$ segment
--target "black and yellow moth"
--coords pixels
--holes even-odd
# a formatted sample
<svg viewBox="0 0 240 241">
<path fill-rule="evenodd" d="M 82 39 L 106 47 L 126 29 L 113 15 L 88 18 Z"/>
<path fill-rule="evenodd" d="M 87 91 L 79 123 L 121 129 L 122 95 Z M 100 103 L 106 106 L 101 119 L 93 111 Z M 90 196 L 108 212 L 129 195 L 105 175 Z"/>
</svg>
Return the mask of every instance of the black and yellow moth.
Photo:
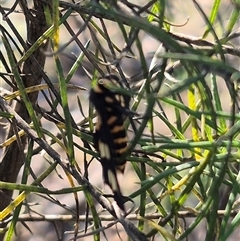
<svg viewBox="0 0 240 241">
<path fill-rule="evenodd" d="M 124 123 L 126 119 L 129 108 L 130 97 L 121 93 L 119 93 L 115 90 L 111 90 L 111 86 L 119 86 L 119 80 L 117 76 L 113 75 L 110 75 L 98 80 L 97 84 L 93 86 L 90 92 L 90 100 L 96 109 L 97 115 L 97 121 L 94 136 L 94 145 L 100 156 L 100 161 L 102 165 L 104 182 L 112 189 L 114 199 L 119 207 L 125 212 L 123 198 L 117 177 L 117 171 L 124 172 L 126 161 L 119 158 L 127 151 L 127 137 Z"/>
</svg>

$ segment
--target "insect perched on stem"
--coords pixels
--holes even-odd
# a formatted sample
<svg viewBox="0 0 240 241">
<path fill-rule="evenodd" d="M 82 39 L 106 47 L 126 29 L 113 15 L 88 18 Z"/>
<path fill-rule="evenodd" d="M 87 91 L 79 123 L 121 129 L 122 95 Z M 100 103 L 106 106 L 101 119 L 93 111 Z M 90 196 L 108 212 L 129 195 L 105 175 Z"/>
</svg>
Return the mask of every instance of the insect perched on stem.
<svg viewBox="0 0 240 241">
<path fill-rule="evenodd" d="M 110 75 L 98 80 L 97 84 L 92 87 L 90 94 L 90 100 L 96 108 L 97 116 L 97 120 L 94 137 L 94 143 L 95 147 L 99 153 L 100 161 L 102 165 L 104 182 L 109 185 L 113 192 L 113 196 L 118 206 L 125 212 L 123 198 L 117 177 L 117 171 L 124 172 L 126 161 L 119 158 L 127 151 L 127 138 L 124 124 L 129 110 L 130 97 L 110 88 L 115 86 L 119 88 L 119 80 L 117 76 L 113 75 Z"/>
</svg>

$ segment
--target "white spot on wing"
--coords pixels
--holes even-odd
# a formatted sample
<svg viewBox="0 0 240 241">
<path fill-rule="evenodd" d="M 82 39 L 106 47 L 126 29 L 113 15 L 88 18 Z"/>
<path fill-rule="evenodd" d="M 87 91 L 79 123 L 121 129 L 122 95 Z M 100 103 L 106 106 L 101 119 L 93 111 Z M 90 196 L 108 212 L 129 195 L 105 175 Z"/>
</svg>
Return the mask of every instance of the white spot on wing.
<svg viewBox="0 0 240 241">
<path fill-rule="evenodd" d="M 109 160 L 111 159 L 110 149 L 109 149 L 108 145 L 107 145 L 104 143 L 100 141 L 99 142 L 98 146 L 100 155 L 101 158 L 105 158 Z"/>
<path fill-rule="evenodd" d="M 117 192 L 119 191 L 118 189 L 118 185 L 116 177 L 112 171 L 110 170 L 108 170 L 108 179 L 110 184 L 113 191 Z"/>
</svg>

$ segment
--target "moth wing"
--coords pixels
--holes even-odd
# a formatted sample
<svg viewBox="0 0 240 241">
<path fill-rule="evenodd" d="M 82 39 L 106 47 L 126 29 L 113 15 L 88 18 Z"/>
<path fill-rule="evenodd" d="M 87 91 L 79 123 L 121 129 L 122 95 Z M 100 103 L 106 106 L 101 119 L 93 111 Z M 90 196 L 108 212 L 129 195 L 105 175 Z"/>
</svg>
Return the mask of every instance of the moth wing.
<svg viewBox="0 0 240 241">
<path fill-rule="evenodd" d="M 110 187 L 114 195 L 114 199 L 117 203 L 117 204 L 121 209 L 125 211 L 124 206 L 123 196 L 122 195 L 117 177 L 117 176 L 114 157 L 113 152 L 114 145 L 113 142 L 113 138 L 110 132 L 110 130 L 108 124 L 107 126 L 105 121 L 101 122 L 99 126 L 97 126 L 96 131 L 94 137 L 94 141 L 100 156 L 100 160 L 102 165 L 104 182 Z"/>
</svg>

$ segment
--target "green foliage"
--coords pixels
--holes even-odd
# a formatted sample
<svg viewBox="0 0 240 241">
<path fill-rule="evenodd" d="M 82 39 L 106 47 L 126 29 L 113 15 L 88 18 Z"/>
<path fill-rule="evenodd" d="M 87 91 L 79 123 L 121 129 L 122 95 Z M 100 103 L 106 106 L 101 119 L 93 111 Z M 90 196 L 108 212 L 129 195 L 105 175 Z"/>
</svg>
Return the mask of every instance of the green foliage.
<svg viewBox="0 0 240 241">
<path fill-rule="evenodd" d="M 1 76 L 4 85 L 1 90 L 0 115 L 4 121 L 8 120 L 14 129 L 14 135 L 2 142 L 1 147 L 16 145 L 23 149 L 24 165 L 19 184 L 6 181 L 0 177 L 0 188 L 6 190 L 18 190 L 11 203 L 0 211 L 0 226 L 5 233 L 5 225 L 10 224 L 5 235 L 6 240 L 14 240 L 14 230 L 19 220 L 25 222 L 20 212 L 26 204 L 30 213 L 35 209 L 28 204 L 31 195 L 54 207 L 61 206 L 63 222 L 66 213 L 73 215 L 70 219 L 72 234 L 66 237 L 75 239 L 93 235 L 95 240 L 102 240 L 104 236 L 108 237 L 107 230 L 117 222 L 121 223 L 130 239 L 179 240 L 235 240 L 234 232 L 240 227 L 240 216 L 237 212 L 240 189 L 239 162 L 240 158 L 239 65 L 240 52 L 238 46 L 239 33 L 237 26 L 239 19 L 239 1 L 212 1 L 210 12 L 198 0 L 188 4 L 197 19 L 195 28 L 199 28 L 198 39 L 190 32 L 196 29 L 187 28 L 188 36 L 181 33 L 191 22 L 191 18 L 183 25 L 174 13 L 185 12 L 186 8 L 163 0 L 132 3 L 125 1 L 82 1 L 78 4 L 54 1 L 54 6 L 44 5 L 42 16 L 46 19 L 46 28 L 29 47 L 11 18 L 16 14 L 13 9 L 0 7 L 5 19 L 5 25 L 1 25 L 2 47 L 0 56 L 2 64 Z M 129 199 L 135 201 L 135 206 L 130 202 L 125 205 L 135 210 L 123 219 L 117 219 L 113 208 L 100 190 L 94 186 L 92 168 L 100 177 L 98 167 L 94 169 L 98 156 L 93 145 L 93 135 L 96 114 L 88 100 L 88 96 L 83 85 L 90 89 L 94 81 L 106 74 L 115 74 L 122 80 L 121 87 L 109 87 L 132 97 L 131 112 L 126 124 L 129 135 L 129 147 L 127 152 L 122 158 L 128 159 L 130 176 L 125 174 L 124 179 L 136 176 L 138 188 L 124 187 L 123 184 L 134 185 L 132 179 L 121 185 L 123 193 L 129 193 Z M 36 64 L 36 68 L 41 72 L 42 84 L 36 83 L 28 86 L 24 83 L 25 73 L 22 65 L 28 60 L 39 62 L 38 56 L 33 56 L 39 49 L 47 57 L 50 68 Z M 23 105 L 31 119 L 31 123 L 26 123 L 17 117 L 22 114 L 8 108 L 14 99 Z M 132 76 L 128 75 L 122 63 L 125 59 L 138 63 L 140 71 Z M 70 71 L 66 69 L 64 55 L 71 59 L 70 51 L 81 51 L 71 64 Z M 62 179 L 67 186 L 53 190 L 48 184 Z M 63 194 L 73 201 L 71 208 L 57 198 Z M 42 96 L 37 105 L 28 95 L 40 91 Z M 146 48 L 155 43 L 156 47 L 149 61 Z M 36 171 L 34 165 L 37 158 L 44 170 Z M 125 224 L 128 220 L 132 221 L 139 233 Z M 41 47 L 48 41 L 51 47 L 46 51 Z M 22 136 L 28 136 L 28 144 L 21 143 Z M 84 214 L 84 228 L 78 225 L 82 218 L 80 214 Z M 150 36 L 152 42 L 144 42 L 145 38 Z M 52 77 L 49 73 L 51 68 L 56 71 Z M 82 69 L 85 76 L 79 74 L 77 69 Z M 227 6 L 230 14 L 223 14 Z M 106 220 L 110 222 L 106 227 L 102 221 Z M 198 26 L 197 21 L 202 21 L 204 26 Z M 4 171 L 4 167 L 0 165 L 0 174 Z M 98 208 L 98 202 L 106 211 Z M 12 215 L 12 219 L 5 220 L 8 215 Z M 57 239 L 62 240 L 60 236 L 56 230 Z M 27 22 L 29 16 L 23 11 Z M 34 75 L 34 71 L 30 71 L 28 75 Z M 84 212 L 79 209 L 84 206 Z"/>
</svg>

